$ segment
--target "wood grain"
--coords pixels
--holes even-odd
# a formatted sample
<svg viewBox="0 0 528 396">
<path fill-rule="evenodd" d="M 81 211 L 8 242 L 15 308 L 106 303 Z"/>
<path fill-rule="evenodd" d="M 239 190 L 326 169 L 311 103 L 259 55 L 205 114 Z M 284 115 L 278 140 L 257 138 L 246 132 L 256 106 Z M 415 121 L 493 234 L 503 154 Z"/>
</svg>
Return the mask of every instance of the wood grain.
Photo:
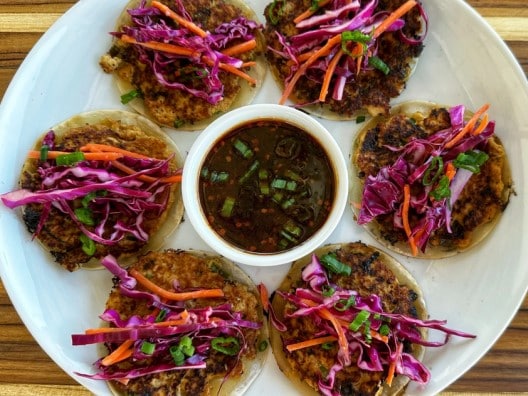
<svg viewBox="0 0 528 396">
<path fill-rule="evenodd" d="M 67 375 L 45 354 L 25 327 L 14 309 L 0 280 L 0 395 L 90 395 Z M 456 382 L 448 388 L 444 396 L 449 396 L 463 392 L 482 395 L 492 392 L 528 392 L 528 298 L 526 298 L 516 316 L 491 350 L 484 356 L 480 362 Z M 2 98 L 12 78 L 29 51 L 54 21 L 76 2 L 69 0 L 1 0 L 0 7 L 0 99 Z M 515 55 L 524 71 L 528 76 L 528 9 L 526 0 L 467 0 L 468 4 L 474 7 L 499 34 Z"/>
</svg>

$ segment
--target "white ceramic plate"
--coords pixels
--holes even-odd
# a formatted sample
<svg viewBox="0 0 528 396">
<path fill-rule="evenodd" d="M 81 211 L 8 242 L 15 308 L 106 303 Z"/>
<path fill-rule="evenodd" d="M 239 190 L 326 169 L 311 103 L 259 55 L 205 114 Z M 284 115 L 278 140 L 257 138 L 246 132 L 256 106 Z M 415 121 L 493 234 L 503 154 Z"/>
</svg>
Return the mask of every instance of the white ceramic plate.
<svg viewBox="0 0 528 396">
<path fill-rule="evenodd" d="M 436 394 L 458 378 L 484 355 L 504 330 L 516 312 L 526 292 L 528 280 L 525 264 L 528 260 L 528 246 L 522 239 L 528 229 L 527 209 L 524 205 L 528 170 L 528 90 L 526 77 L 512 55 L 494 31 L 470 8 L 461 0 L 423 0 L 430 17 L 430 30 L 423 54 L 405 92 L 397 101 L 420 99 L 450 104 L 464 103 L 470 108 L 476 108 L 486 102 L 491 102 L 490 116 L 497 121 L 497 133 L 502 139 L 510 158 L 516 192 L 498 227 L 487 240 L 475 249 L 452 258 L 438 261 L 417 260 L 396 256 L 415 276 L 424 289 L 431 318 L 447 319 L 450 327 L 477 334 L 476 340 L 454 339 L 444 348 L 427 350 L 424 362 L 431 371 L 432 379 L 426 388 L 410 384 L 407 394 Z M 33 49 L 17 73 L 5 95 L 0 111 L 0 193 L 15 189 L 18 174 L 26 152 L 37 137 L 52 125 L 78 112 L 101 108 L 122 108 L 110 76 L 104 74 L 98 67 L 98 58 L 110 45 L 109 32 L 126 1 L 81 0 L 48 31 Z M 70 335 L 96 325 L 111 286 L 111 277 L 105 271 L 83 271 L 68 273 L 57 266 L 28 233 L 17 214 L 0 205 L 0 275 L 12 301 L 25 324 L 42 347 L 67 373 L 97 395 L 109 393 L 104 383 L 76 377 L 74 371 L 91 372 L 91 363 L 97 358 L 96 347 L 71 347 Z M 293 394 L 293 390 L 278 369 L 271 355 L 265 369 L 250 389 L 250 395 Z M 349 208 L 328 242 L 342 242 L 359 240 L 376 245 L 365 231 L 352 222 L 352 213 Z M 347 159 L 356 131 L 361 126 L 354 123 L 321 121 L 335 136 Z M 185 221 L 166 245 L 178 248 L 207 248 L 189 224 Z M 273 291 L 289 268 L 285 267 L 243 268 L 257 281 L 262 281 Z M 268 78 L 255 103 L 276 103 L 281 94 L 268 72 Z M 169 132 L 184 154 L 196 137 L 197 133 Z M 265 1 L 249 0 L 262 20 Z"/>
</svg>

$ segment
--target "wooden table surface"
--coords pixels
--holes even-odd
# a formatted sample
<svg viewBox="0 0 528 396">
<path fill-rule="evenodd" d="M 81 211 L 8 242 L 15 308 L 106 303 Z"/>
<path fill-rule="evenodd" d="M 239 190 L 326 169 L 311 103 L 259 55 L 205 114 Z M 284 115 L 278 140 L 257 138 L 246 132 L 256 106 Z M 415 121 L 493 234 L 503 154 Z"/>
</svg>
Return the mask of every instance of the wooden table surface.
<svg viewBox="0 0 528 396">
<path fill-rule="evenodd" d="M 0 280 L 0 395 L 83 395 L 90 394 L 67 375 L 46 355 L 28 332 L 14 309 Z M 528 298 L 526 298 L 517 314 L 503 335 L 482 360 L 462 377 L 447 389 L 446 395 L 464 393 L 488 394 L 502 392 L 521 393 L 528 392 Z M 72 6 L 76 2 L 69 0 L 0 0 L 0 99 L 2 98 L 11 79 L 30 49 L 53 22 Z M 467 0 L 471 5 L 483 16 L 500 35 L 512 51 L 528 75 L 528 10 L 526 0 Z"/>
</svg>

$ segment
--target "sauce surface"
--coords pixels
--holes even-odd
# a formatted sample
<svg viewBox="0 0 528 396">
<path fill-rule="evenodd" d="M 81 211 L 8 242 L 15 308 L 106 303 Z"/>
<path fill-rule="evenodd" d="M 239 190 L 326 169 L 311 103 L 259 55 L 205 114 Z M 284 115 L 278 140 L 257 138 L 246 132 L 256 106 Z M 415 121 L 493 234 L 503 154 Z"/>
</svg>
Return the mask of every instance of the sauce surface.
<svg viewBox="0 0 528 396">
<path fill-rule="evenodd" d="M 273 253 L 290 249 L 306 240 L 318 230 L 328 217 L 335 194 L 335 182 L 334 173 L 326 152 L 318 142 L 299 127 L 271 119 L 241 125 L 219 140 L 207 156 L 201 169 L 200 188 L 200 201 L 209 223 L 215 231 L 227 241 L 244 250 L 261 253 Z"/>
</svg>

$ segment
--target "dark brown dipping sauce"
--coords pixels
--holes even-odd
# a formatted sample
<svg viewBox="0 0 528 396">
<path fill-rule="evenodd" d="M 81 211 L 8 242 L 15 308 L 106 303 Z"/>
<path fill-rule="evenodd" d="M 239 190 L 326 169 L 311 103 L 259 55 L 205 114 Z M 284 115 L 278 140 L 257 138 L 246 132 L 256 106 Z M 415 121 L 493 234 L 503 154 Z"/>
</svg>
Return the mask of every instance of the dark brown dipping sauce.
<svg viewBox="0 0 528 396">
<path fill-rule="evenodd" d="M 212 228 L 227 241 L 245 250 L 261 253 L 272 253 L 290 249 L 312 236 L 324 223 L 330 212 L 335 193 L 335 182 L 334 173 L 327 154 L 319 143 L 299 127 L 280 121 L 270 119 L 241 125 L 218 141 L 207 157 L 201 170 L 200 189 L 200 199 L 202 207 Z"/>
</svg>

